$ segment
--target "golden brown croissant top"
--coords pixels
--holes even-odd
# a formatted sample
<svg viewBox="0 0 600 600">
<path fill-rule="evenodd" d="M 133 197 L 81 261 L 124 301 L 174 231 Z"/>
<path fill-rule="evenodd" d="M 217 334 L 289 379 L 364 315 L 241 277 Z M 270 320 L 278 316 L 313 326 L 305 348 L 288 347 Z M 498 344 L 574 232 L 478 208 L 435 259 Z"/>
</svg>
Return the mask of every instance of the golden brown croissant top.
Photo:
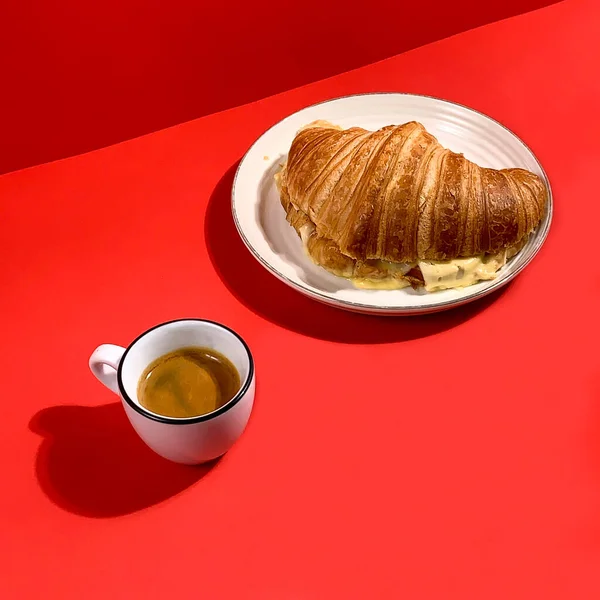
<svg viewBox="0 0 600 600">
<path fill-rule="evenodd" d="M 317 126 L 309 126 L 299 131 L 292 143 L 282 181 L 284 205 L 289 202 L 288 218 L 296 228 L 307 217 L 314 224 L 319 237 L 331 240 L 344 255 L 360 261 L 375 259 L 399 263 L 410 263 L 420 260 L 443 261 L 489 253 L 493 254 L 518 244 L 539 224 L 546 208 L 547 190 L 541 179 L 531 172 L 517 168 L 498 170 L 480 167 L 458 154 L 444 148 L 420 123 L 412 122 L 396 126 L 391 125 L 374 132 L 355 127 L 344 130 L 321 121 Z"/>
</svg>

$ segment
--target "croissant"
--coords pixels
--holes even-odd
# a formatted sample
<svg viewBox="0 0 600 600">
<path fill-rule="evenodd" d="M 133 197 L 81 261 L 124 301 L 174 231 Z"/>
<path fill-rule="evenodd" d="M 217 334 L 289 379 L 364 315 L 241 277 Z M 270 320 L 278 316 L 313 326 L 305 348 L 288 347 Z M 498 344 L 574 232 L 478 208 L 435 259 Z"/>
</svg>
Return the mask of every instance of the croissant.
<svg viewBox="0 0 600 600">
<path fill-rule="evenodd" d="M 453 287 L 463 287 L 484 279 L 493 279 L 507 260 L 521 249 L 544 215 L 549 194 L 541 178 L 527 170 L 516 168 L 498 170 L 480 167 L 459 154 L 446 149 L 418 122 L 387 126 L 373 132 L 357 127 L 343 129 L 322 120 L 303 127 L 294 138 L 285 163 L 275 177 L 286 218 L 302 239 L 307 254 L 315 263 L 336 275 L 350 279 L 358 288 L 397 289 L 410 285 L 431 291 Z"/>
</svg>

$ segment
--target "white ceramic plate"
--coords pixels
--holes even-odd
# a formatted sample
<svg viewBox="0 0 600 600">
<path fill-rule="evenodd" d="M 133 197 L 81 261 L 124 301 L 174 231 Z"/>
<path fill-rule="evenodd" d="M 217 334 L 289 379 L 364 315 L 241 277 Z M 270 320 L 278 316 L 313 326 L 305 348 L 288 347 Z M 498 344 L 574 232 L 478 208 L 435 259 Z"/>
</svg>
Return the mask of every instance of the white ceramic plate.
<svg viewBox="0 0 600 600">
<path fill-rule="evenodd" d="M 417 314 L 448 309 L 482 297 L 508 283 L 528 264 L 539 250 L 547 236 L 552 216 L 552 196 L 548 180 L 541 165 L 529 148 L 512 132 L 491 118 L 466 107 L 436 98 L 398 93 L 378 93 L 344 97 L 307 107 L 287 117 L 266 131 L 251 147 L 239 165 L 232 190 L 232 210 L 235 223 L 242 240 L 257 260 L 275 276 L 301 293 L 331 305 L 352 311 L 393 315 Z M 287 223 L 274 181 L 274 175 L 284 160 L 294 137 L 300 127 L 318 119 L 327 120 L 343 127 L 359 126 L 372 130 L 391 124 L 399 124 L 412 120 L 420 121 L 445 147 L 464 154 L 467 158 L 481 166 L 495 168 L 521 167 L 530 170 L 543 178 L 550 192 L 549 209 L 525 248 L 505 265 L 495 280 L 483 282 L 461 289 L 444 290 L 431 293 L 420 292 L 407 288 L 400 290 L 362 290 L 354 288 L 349 281 L 335 276 L 313 264 L 303 251 L 301 242 L 294 229 Z"/>
</svg>

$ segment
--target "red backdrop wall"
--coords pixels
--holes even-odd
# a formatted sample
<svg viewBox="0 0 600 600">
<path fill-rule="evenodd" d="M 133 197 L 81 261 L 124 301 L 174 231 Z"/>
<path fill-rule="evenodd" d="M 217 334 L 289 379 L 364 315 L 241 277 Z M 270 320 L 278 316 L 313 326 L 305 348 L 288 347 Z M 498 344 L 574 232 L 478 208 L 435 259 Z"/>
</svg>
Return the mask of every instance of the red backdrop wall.
<svg viewBox="0 0 600 600">
<path fill-rule="evenodd" d="M 87 151 L 250 101 L 378 60 L 473 27 L 550 4 L 554 0 L 497 0 L 487 3 L 476 0 L 431 0 L 427 3 L 404 0 L 371 0 L 354 9 L 344 0 L 264 1 L 246 4 L 231 1 L 203 2 L 196 0 L 105 0 L 99 3 L 76 0 L 3 0 L 0 9 L 0 131 L 0 173 Z"/>
</svg>

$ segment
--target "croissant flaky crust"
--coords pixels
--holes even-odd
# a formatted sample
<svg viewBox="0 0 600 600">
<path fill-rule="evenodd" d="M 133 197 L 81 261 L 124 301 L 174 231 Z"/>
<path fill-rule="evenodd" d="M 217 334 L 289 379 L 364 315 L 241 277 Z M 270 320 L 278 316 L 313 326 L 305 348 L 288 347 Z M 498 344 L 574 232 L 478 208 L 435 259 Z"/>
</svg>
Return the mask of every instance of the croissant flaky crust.
<svg viewBox="0 0 600 600">
<path fill-rule="evenodd" d="M 546 187 L 540 177 L 526 170 L 516 168 L 497 170 L 480 167 L 464 157 L 445 148 L 418 122 L 386 126 L 374 133 L 355 126 L 345 130 L 325 122 L 317 122 L 300 130 L 292 142 L 287 161 L 278 181 L 281 199 L 288 220 L 300 234 L 304 225 L 310 225 L 312 249 L 307 248 L 316 262 L 338 264 L 331 270 L 343 273 L 346 264 L 347 276 L 357 276 L 356 265 L 368 266 L 375 261 L 410 264 L 420 261 L 445 261 L 482 255 L 494 255 L 506 249 L 522 245 L 545 213 L 548 196 Z"/>
</svg>

